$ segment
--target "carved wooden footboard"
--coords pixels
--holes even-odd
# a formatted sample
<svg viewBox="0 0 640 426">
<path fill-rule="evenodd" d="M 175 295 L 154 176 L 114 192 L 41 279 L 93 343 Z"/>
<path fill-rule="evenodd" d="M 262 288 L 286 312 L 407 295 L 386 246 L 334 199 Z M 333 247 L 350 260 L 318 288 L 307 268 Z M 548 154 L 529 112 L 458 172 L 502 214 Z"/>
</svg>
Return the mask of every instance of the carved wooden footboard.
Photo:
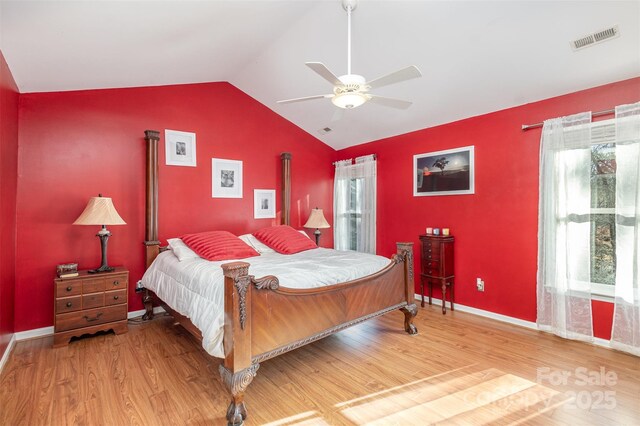
<svg viewBox="0 0 640 426">
<path fill-rule="evenodd" d="M 233 262 L 222 265 L 225 278 L 224 312 L 225 316 L 223 345 L 225 357 L 219 368 L 222 379 L 231 396 L 231 400 L 226 417 L 229 425 L 241 425 L 247 415 L 244 403 L 244 393 L 256 374 L 260 362 L 302 346 L 369 319 L 397 309 L 404 313 L 404 328 L 410 334 L 418 333 L 412 321 L 417 312 L 414 296 L 413 257 L 412 243 L 397 243 L 397 252 L 387 267 L 376 273 L 360 279 L 335 285 L 310 289 L 296 289 L 280 287 L 277 277 L 271 276 L 256 278 L 250 275 L 250 264 L 245 262 Z M 160 251 L 157 233 L 157 145 L 160 133 L 146 130 L 147 150 L 147 214 L 146 257 L 148 267 Z M 285 211 L 290 204 L 290 154 L 283 154 L 283 204 Z M 159 301 L 190 332 L 201 340 L 200 331 L 187 319 Z M 144 299 L 146 311 L 145 318 L 153 318 L 152 304 L 153 293 L 146 291 Z M 286 211 L 282 215 L 284 223 L 288 222 L 290 212 Z"/>
</svg>

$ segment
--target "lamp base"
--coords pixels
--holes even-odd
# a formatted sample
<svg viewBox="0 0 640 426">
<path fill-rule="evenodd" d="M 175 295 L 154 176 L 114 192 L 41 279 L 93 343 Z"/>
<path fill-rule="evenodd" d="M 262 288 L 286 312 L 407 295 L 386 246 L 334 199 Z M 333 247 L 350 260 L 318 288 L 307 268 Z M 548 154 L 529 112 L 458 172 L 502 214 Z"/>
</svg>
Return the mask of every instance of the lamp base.
<svg viewBox="0 0 640 426">
<path fill-rule="evenodd" d="M 111 272 L 115 270 L 115 267 L 106 266 L 102 266 L 96 269 L 86 271 L 90 274 L 94 274 L 107 272 Z"/>
</svg>

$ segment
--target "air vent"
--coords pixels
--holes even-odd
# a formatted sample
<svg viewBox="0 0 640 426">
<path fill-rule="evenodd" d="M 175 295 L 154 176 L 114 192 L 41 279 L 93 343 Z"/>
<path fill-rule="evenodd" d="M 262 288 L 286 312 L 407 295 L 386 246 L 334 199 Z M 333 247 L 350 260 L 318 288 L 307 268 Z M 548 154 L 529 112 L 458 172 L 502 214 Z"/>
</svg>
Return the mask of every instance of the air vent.
<svg viewBox="0 0 640 426">
<path fill-rule="evenodd" d="M 318 133 L 323 134 L 323 135 L 328 133 L 332 131 L 332 129 L 328 127 L 324 127 L 326 128 L 323 128 L 319 130 L 318 129 Z"/>
<path fill-rule="evenodd" d="M 592 45 L 605 41 L 610 40 L 619 36 L 619 30 L 617 25 L 585 36 L 571 42 L 572 50 L 579 50 Z"/>
</svg>

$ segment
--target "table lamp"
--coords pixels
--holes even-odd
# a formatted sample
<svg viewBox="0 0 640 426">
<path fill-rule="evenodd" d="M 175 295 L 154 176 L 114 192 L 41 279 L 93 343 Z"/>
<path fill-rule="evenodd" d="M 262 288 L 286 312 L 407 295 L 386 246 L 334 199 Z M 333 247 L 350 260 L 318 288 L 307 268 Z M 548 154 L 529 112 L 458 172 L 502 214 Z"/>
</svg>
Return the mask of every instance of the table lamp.
<svg viewBox="0 0 640 426">
<path fill-rule="evenodd" d="M 316 245 L 319 245 L 319 240 L 321 233 L 320 228 L 324 229 L 330 227 L 329 223 L 326 220 L 323 214 L 323 210 L 318 208 L 314 208 L 311 212 L 310 216 L 308 220 L 303 227 L 308 228 L 317 228 L 314 232 L 315 237 L 316 241 Z"/>
<path fill-rule="evenodd" d="M 106 225 L 122 225 L 126 224 L 116 211 L 111 198 L 103 197 L 100 193 L 98 197 L 92 197 L 84 210 L 73 225 L 98 225 L 102 227 L 96 236 L 100 238 L 102 258 L 100 267 L 96 269 L 87 271 L 90 273 L 112 272 L 115 268 L 107 266 L 107 241 L 111 233 L 107 230 Z"/>
</svg>

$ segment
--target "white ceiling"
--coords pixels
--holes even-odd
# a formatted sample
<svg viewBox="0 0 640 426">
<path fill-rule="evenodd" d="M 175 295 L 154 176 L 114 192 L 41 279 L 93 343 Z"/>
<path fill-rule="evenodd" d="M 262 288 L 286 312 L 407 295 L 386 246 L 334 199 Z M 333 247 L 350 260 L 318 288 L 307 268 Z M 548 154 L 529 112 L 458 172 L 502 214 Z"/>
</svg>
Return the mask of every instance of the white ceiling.
<svg viewBox="0 0 640 426">
<path fill-rule="evenodd" d="M 370 103 L 344 113 L 340 119 L 332 121 L 336 107 L 327 99 L 284 105 L 276 104 L 276 100 L 330 93 L 332 86 L 305 66 L 306 61 L 322 62 L 337 75 L 346 74 L 346 15 L 339 0 L 309 1 L 68 1 L 0 0 L 0 45 L 21 92 L 32 92 L 159 85 L 198 82 L 227 81 L 324 142 L 338 149 L 633 77 L 640 76 L 640 1 L 385 1 L 361 0 L 353 14 L 353 72 L 370 80 L 409 65 L 418 65 L 424 77 L 375 90 L 376 94 L 414 101 L 409 110 L 397 110 Z M 570 47 L 570 41 L 616 24 L 620 27 L 621 37 L 575 52 Z M 334 131 L 322 136 L 317 130 L 331 127 Z"/>
</svg>

